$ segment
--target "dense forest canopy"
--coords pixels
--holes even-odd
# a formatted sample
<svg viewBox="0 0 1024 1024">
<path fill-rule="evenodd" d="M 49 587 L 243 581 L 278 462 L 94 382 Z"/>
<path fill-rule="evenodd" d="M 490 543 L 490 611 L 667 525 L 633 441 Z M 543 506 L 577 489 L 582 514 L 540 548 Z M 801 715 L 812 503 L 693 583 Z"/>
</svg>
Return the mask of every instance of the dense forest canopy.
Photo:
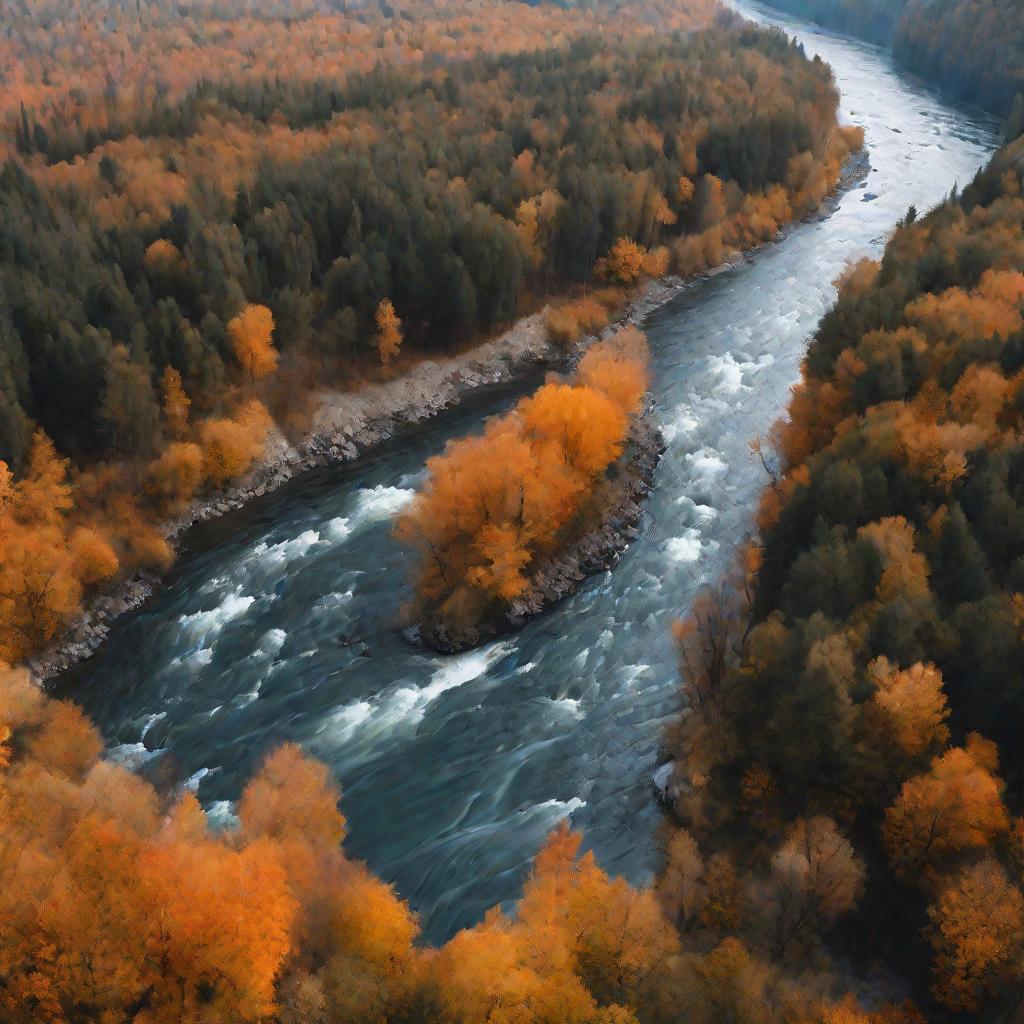
<svg viewBox="0 0 1024 1024">
<path fill-rule="evenodd" d="M 951 94 L 981 106 L 1004 118 L 1014 112 L 1009 138 L 1013 138 L 1024 129 L 1019 98 L 1024 92 L 1024 6 L 1014 0 L 819 0 L 768 0 L 769 5 L 810 19 L 837 30 L 892 47 L 897 63 Z"/>
<path fill-rule="evenodd" d="M 0 462 L 6 474 L 0 516 L 9 554 L 0 573 L 0 657 L 16 661 L 46 646 L 89 593 L 129 571 L 164 567 L 172 555 L 160 525 L 192 500 L 245 474 L 267 448 L 309 430 L 323 389 L 394 373 L 400 363 L 470 345 L 554 297 L 560 301 L 598 281 L 629 289 L 644 275 L 693 274 L 767 238 L 821 202 L 860 136 L 836 124 L 837 93 L 829 70 L 779 33 L 756 29 L 707 0 L 678 5 L 607 2 L 576 10 L 503 3 L 336 6 L 258 7 L 222 0 L 208 5 L 140 4 L 16 6 L 3 25 L 7 155 L 0 167 Z M 550 336 L 566 343 L 583 331 L 593 299 L 583 294 L 549 319 Z"/>
<path fill-rule="evenodd" d="M 610 879 L 564 828 L 542 849 L 515 914 L 496 911 L 437 950 L 419 946 L 415 914 L 340 847 L 347 827 L 328 771 L 290 746 L 270 756 L 241 796 L 238 830 L 215 834 L 193 795 L 168 795 L 99 756 L 103 742 L 73 704 L 47 699 L 23 670 L 0 670 L 0 779 L 5 825 L 0 853 L 0 1009 L 15 1024 L 116 1020 L 230 1022 L 576 1024 L 902 1024 L 1015 1021 L 1024 989 L 1024 824 L 1020 816 L 1024 554 L 1021 417 L 1024 410 L 1024 141 L 999 154 L 968 188 L 922 219 L 910 211 L 880 261 L 852 266 L 812 343 L 788 418 L 756 447 L 768 474 L 759 516 L 759 542 L 744 551 L 732 578 L 700 598 L 678 633 L 688 714 L 669 736 L 678 756 L 666 870 L 653 893 Z M 68 501 L 50 453 L 37 441 L 32 468 L 9 498 L 41 511 Z M 893 975 L 870 970 L 880 960 L 912 983 L 914 1001 L 886 1002 Z M 236 327 L 266 335 L 265 315 L 257 312 Z"/>
<path fill-rule="evenodd" d="M 1024 388 L 1024 142 L 1002 152 L 963 193 L 920 220 L 911 210 L 880 261 L 853 266 L 813 342 L 787 419 L 757 447 L 769 477 L 758 517 L 759 543 L 745 550 L 733 577 L 703 596 L 678 631 L 685 691 L 692 710 L 669 737 L 679 755 L 666 868 L 655 891 L 631 889 L 579 853 L 579 837 L 559 829 L 540 853 L 515 915 L 496 911 L 437 950 L 418 945 L 416 919 L 395 893 L 342 853 L 346 824 L 328 771 L 291 746 L 272 754 L 241 795 L 236 831 L 215 833 L 192 794 L 168 796 L 100 756 L 102 741 L 74 705 L 47 699 L 21 669 L 0 669 L 0 784 L 8 841 L 0 845 L 0 1009 L 15 1024 L 119 1020 L 208 1022 L 522 1024 L 892 1024 L 1015 1020 L 1024 988 L 1024 830 L 1020 815 L 1022 662 L 1021 395 Z M 38 446 L 22 500 L 41 509 L 64 500 L 51 454 Z M 257 311 L 235 327 L 265 337 L 267 317 Z M 885 999 L 909 981 L 916 1004 Z"/>
<path fill-rule="evenodd" d="M 330 69 L 305 78 L 259 62 L 241 75 L 215 42 L 203 51 L 203 74 L 180 95 L 118 83 L 99 127 L 60 103 L 20 104 L 9 128 L 19 143 L 0 173 L 0 395 L 0 457 L 19 470 L 25 462 L 30 423 L 44 428 L 61 451 L 78 459 L 153 453 L 162 439 L 151 410 L 166 366 L 180 373 L 197 412 L 214 410 L 231 377 L 226 324 L 248 301 L 271 308 L 282 354 L 310 357 L 336 375 L 373 350 L 373 315 L 383 297 L 392 301 L 416 351 L 438 350 L 511 321 L 528 290 L 539 293 L 592 275 L 595 262 L 622 235 L 649 246 L 668 225 L 697 230 L 708 216 L 706 197 L 681 195 L 679 180 L 711 174 L 746 194 L 785 182 L 793 157 L 825 150 L 837 100 L 827 68 L 807 61 L 782 36 L 733 26 L 692 34 L 678 29 L 702 20 L 707 5 L 698 2 L 686 15 L 653 9 L 648 17 L 667 31 L 655 34 L 626 20 L 617 37 L 595 30 L 595 13 L 543 14 L 572 38 L 537 52 L 513 35 L 509 54 L 447 59 L 428 47 L 418 60 Z M 119 432 L 104 415 L 104 400 L 120 345 L 133 371 L 134 427 Z M 497 39 L 509 5 L 493 4 Z M 36 54 L 26 28 L 26 61 Z M 179 24 L 157 20 L 154 33 Z"/>
<path fill-rule="evenodd" d="M 190 0 L 16 0 L 0 25 L 4 150 L 0 181 L 0 960 L 0 1017 L 16 1024 L 434 1024 L 1005 1024 L 1024 1015 L 1024 762 L 1019 733 L 1024 711 L 1024 140 L 1005 148 L 966 190 L 921 219 L 911 208 L 880 260 L 852 266 L 814 337 L 786 419 L 754 448 L 768 475 L 756 527 L 731 576 L 703 594 L 677 630 L 686 713 L 666 737 L 675 759 L 664 872 L 653 890 L 609 878 L 565 827 L 539 853 L 517 909 L 498 908 L 438 949 L 424 946 L 411 908 L 342 849 L 347 827 L 329 770 L 290 745 L 271 753 L 240 796 L 235 829 L 213 830 L 194 794 L 153 784 L 102 758 L 103 740 L 74 704 L 47 698 L 18 663 L 57 635 L 87 594 L 131 568 L 166 565 L 172 553 L 160 525 L 199 493 L 235 479 L 302 418 L 295 397 L 474 341 L 551 299 L 545 329 L 562 344 L 599 329 L 644 276 L 699 272 L 819 205 L 858 137 L 837 129 L 831 72 L 776 32 L 757 31 L 707 1 L 562 7 L 501 3 Z M 419 552 L 422 596 L 448 610 L 522 594 L 531 567 L 589 518 L 648 382 L 643 338 L 629 330 L 591 348 L 572 382 L 551 381 L 482 436 L 452 444 L 397 530 Z M 886 5 L 857 5 L 911 66 L 948 51 L 944 83 L 996 108 L 1019 69 L 1018 7 L 907 0 L 885 29 Z"/>
<path fill-rule="evenodd" d="M 667 880 L 675 886 L 674 914 L 705 941 L 742 941 L 758 962 L 793 979 L 819 959 L 823 938 L 838 914 L 845 914 L 842 948 L 849 962 L 869 965 L 876 957 L 907 972 L 929 1020 L 1009 1021 L 1024 1012 L 1024 760 L 1020 730 L 1024 715 L 1024 318 L 1024 142 L 1002 151 L 966 190 L 919 220 L 912 209 L 878 262 L 864 261 L 851 268 L 811 344 L 788 416 L 757 449 L 771 478 L 759 509 L 759 541 L 744 553 L 734 578 L 702 596 L 679 631 L 685 695 L 692 710 L 670 737 L 678 759 L 675 811 L 684 828 L 671 839 Z M 766 931 L 761 893 L 783 902 L 783 916 Z M 784 983 L 765 996 L 783 1005 Z"/>
</svg>

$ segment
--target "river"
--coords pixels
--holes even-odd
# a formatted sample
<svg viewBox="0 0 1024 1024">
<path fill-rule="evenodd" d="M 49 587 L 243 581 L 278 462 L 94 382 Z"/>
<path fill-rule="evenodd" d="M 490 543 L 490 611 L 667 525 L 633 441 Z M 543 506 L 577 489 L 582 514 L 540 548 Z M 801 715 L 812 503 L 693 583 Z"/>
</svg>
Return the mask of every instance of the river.
<svg viewBox="0 0 1024 1024">
<path fill-rule="evenodd" d="M 826 220 L 800 225 L 748 263 L 693 286 L 647 319 L 657 410 L 668 443 L 639 536 L 616 568 L 509 638 L 464 655 L 442 658 L 407 645 L 394 630 L 396 614 L 408 596 L 403 554 L 390 535 L 392 516 L 414 495 L 427 458 L 510 403 L 517 388 L 478 392 L 450 414 L 405 433 L 352 466 L 315 472 L 240 512 L 194 529 L 164 588 L 135 616 L 118 624 L 95 659 L 58 681 L 57 690 L 81 702 L 103 730 L 113 757 L 167 780 L 187 780 L 215 821 L 229 822 L 241 787 L 269 748 L 294 740 L 330 765 L 343 786 L 349 854 L 363 859 L 419 911 L 428 939 L 439 940 L 480 918 L 488 906 L 517 898 L 530 861 L 549 829 L 568 816 L 605 869 L 644 883 L 656 867 L 658 811 L 652 788 L 662 726 L 679 707 L 670 623 L 685 612 L 698 586 L 717 577 L 748 530 L 763 474 L 747 447 L 783 411 L 809 336 L 834 295 L 833 281 L 850 259 L 879 254 L 889 231 L 912 203 L 922 210 L 971 177 L 997 143 L 997 127 L 979 112 L 947 102 L 895 70 L 886 52 L 741 1 L 733 6 L 762 22 L 781 25 L 833 67 L 842 93 L 842 117 L 865 128 L 872 170 Z"/>
</svg>

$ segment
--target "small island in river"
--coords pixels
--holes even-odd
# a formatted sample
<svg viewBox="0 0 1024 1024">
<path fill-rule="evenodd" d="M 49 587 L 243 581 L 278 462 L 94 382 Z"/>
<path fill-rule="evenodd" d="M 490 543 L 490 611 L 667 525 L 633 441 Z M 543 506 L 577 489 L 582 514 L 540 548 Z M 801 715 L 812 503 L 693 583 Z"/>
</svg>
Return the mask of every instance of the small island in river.
<svg viewBox="0 0 1024 1024">
<path fill-rule="evenodd" d="M 410 636 L 440 651 L 463 651 L 518 627 L 545 607 L 572 593 L 587 576 L 611 567 L 635 532 L 662 448 L 660 435 L 647 418 L 648 354 L 645 337 L 636 327 L 626 327 L 588 349 L 570 381 L 551 380 L 505 416 L 490 421 L 483 434 L 450 442 L 443 454 L 429 461 L 426 485 L 396 525 L 396 536 L 416 553 L 415 589 Z"/>
</svg>

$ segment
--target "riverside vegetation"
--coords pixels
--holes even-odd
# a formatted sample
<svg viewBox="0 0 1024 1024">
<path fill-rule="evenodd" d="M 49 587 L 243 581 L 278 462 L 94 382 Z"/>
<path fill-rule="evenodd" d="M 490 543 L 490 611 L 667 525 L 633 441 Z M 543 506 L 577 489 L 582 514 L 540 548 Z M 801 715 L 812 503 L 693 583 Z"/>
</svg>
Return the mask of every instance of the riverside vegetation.
<svg viewBox="0 0 1024 1024">
<path fill-rule="evenodd" d="M 419 944 L 415 915 L 391 889 L 345 855 L 341 795 L 326 769 L 291 745 L 271 753 L 239 798 L 237 829 L 213 831 L 193 794 L 164 791 L 102 758 L 103 740 L 74 704 L 47 698 L 20 667 L 0 667 L 0 1016 L 17 1024 L 201 1022 L 527 1024 L 913 1024 L 925 1020 L 1012 1021 L 1023 1012 L 1024 839 L 1019 802 L 1024 539 L 1018 466 L 1024 373 L 1022 144 L 1002 152 L 973 184 L 923 220 L 911 211 L 879 263 L 853 267 L 813 343 L 789 419 L 758 450 L 770 475 L 752 544 L 733 580 L 703 597 L 679 632 L 688 713 L 668 736 L 677 758 L 665 873 L 653 891 L 609 878 L 565 828 L 542 849 L 515 914 L 497 909 L 438 949 Z M 698 2 L 679 11 L 494 7 L 364 8 L 349 16 L 317 3 L 267 4 L 257 16 L 226 0 L 104 6 L 117 31 L 95 32 L 95 4 L 18 3 L 3 39 L 4 74 L 18 84 L 2 181 L 4 456 L 0 485 L 2 655 L 13 662 L 58 630 L 86 591 L 136 564 L 170 557 L 157 523 L 196 491 L 244 472 L 273 430 L 305 424 L 289 393 L 437 349 L 504 323 L 535 295 L 563 294 L 548 327 L 561 340 L 600 328 L 608 309 L 581 286 L 599 273 L 621 288 L 666 269 L 696 272 L 818 204 L 855 139 L 837 134 L 830 74 L 775 34 L 755 31 Z M 644 386 L 640 340 L 627 332 L 583 358 L 575 384 L 552 383 L 486 434 L 544 471 L 566 525 L 582 513 L 620 450 Z M 447 591 L 424 560 L 432 600 L 516 591 L 548 540 L 509 536 L 517 513 L 452 549 L 466 578 Z M 601 433 L 555 445 L 559 415 L 599 408 Z M 124 81 L 89 82 L 113 40 L 123 45 Z M 309 51 L 314 78 L 293 85 L 283 40 Z M 145 71 L 171 48 L 174 88 L 154 88 Z M 435 481 L 484 442 L 469 440 L 435 464 Z M 865 977 L 876 955 L 902 974 L 905 986 Z M 246 56 L 263 45 L 267 67 L 253 77 Z M 343 52 L 390 66 L 339 67 Z M 517 52 L 476 54 L 493 35 Z M 188 32 L 192 18 L 216 20 L 217 33 Z M 320 153 L 283 154 L 297 137 Z M 250 160 L 222 158 L 230 138 Z"/>
<path fill-rule="evenodd" d="M 514 919 L 497 911 L 438 950 L 417 947 L 415 918 L 393 892 L 341 853 L 345 824 L 326 770 L 290 746 L 272 755 L 241 796 L 237 831 L 213 833 L 192 794 L 171 798 L 99 756 L 103 743 L 74 705 L 45 698 L 21 668 L 0 673 L 5 841 L 0 847 L 0 1006 L 11 1021 L 174 1020 L 594 1022 L 671 1021 L 819 1024 L 907 1024 L 963 1011 L 974 1020 L 1012 1020 L 1021 994 L 1021 830 L 1014 801 L 1022 764 L 1009 729 L 1019 720 L 1021 635 L 1017 476 L 1022 365 L 1022 146 L 1005 151 L 959 198 L 901 227 L 881 263 L 854 267 L 813 345 L 788 420 L 761 451 L 771 475 L 759 518 L 762 546 L 747 553 L 736 580 L 702 599 L 680 632 L 684 682 L 693 710 L 672 732 L 679 755 L 673 809 L 689 830 L 670 833 L 666 871 L 653 894 L 608 879 L 564 829 L 541 852 Z M 857 1001 L 856 964 L 916 939 L 919 925 L 934 954 L 933 975 L 908 973 L 922 1007 Z M 839 921 L 848 937 L 843 957 L 831 957 Z"/>
<path fill-rule="evenodd" d="M 635 483 L 654 468 L 653 458 L 642 459 L 642 469 L 630 462 L 628 449 L 640 444 L 638 419 L 648 386 L 647 340 L 636 327 L 627 327 L 587 349 L 571 381 L 547 383 L 508 414 L 490 422 L 482 436 L 450 442 L 443 454 L 429 461 L 427 484 L 396 525 L 396 535 L 417 554 L 415 586 L 423 639 L 446 650 L 464 649 L 523 619 L 518 609 L 544 601 L 542 579 L 553 563 L 586 534 L 607 525 L 612 538 L 627 524 L 617 521 Z"/>
<path fill-rule="evenodd" d="M 707 0 L 675 5 L 607 2 L 579 10 L 488 2 L 471 7 L 366 5 L 349 15 L 323 4 L 271 5 L 258 14 L 228 0 L 101 7 L 111 31 L 99 34 L 96 2 L 72 4 L 16 4 L 6 12 L 2 52 L 7 141 L 0 179 L 0 506 L 7 556 L 0 572 L 0 656 L 16 663 L 52 642 L 89 594 L 136 570 L 160 570 L 173 556 L 162 525 L 200 496 L 244 475 L 281 436 L 301 437 L 315 421 L 324 388 L 356 386 L 487 336 L 554 295 L 571 298 L 604 268 L 611 283 L 630 289 L 644 274 L 697 273 L 775 234 L 781 224 L 818 206 L 859 135 L 835 124 L 836 91 L 827 66 L 809 60 L 780 33 L 757 30 Z M 579 302 L 552 318 L 551 335 L 563 341 L 584 328 Z M 290 64 L 288 52 L 309 52 L 311 60 Z"/>
<path fill-rule="evenodd" d="M 744 1022 L 788 1020 L 791 985 L 834 984 L 834 971 L 852 978 L 878 960 L 903 973 L 916 1004 L 869 1013 L 850 999 L 827 1021 L 1018 1021 L 1024 1011 L 1024 756 L 1019 740 L 1024 711 L 1024 495 L 1020 468 L 1024 447 L 1024 143 L 1000 152 L 973 183 L 920 220 L 911 209 L 879 262 L 861 261 L 841 280 L 839 301 L 820 323 L 786 419 L 756 449 L 771 477 L 759 510 L 757 539 L 741 554 L 734 577 L 707 591 L 678 629 L 687 714 L 672 729 L 668 741 L 678 760 L 669 793 L 678 826 L 671 831 L 662 890 L 666 906 L 690 941 L 707 950 L 723 975 L 723 999 Z M 843 967 L 825 951 L 841 947 Z"/>
<path fill-rule="evenodd" d="M 169 796 L 101 757 L 102 741 L 74 705 L 45 698 L 22 668 L 0 673 L 5 841 L 0 847 L 0 1007 L 12 1022 L 64 1021 L 503 1022 L 889 1024 L 1012 1020 L 1020 1011 L 1024 903 L 1019 795 L 1022 764 L 1013 725 L 1020 721 L 1022 619 L 1019 473 L 1024 298 L 1024 143 L 1005 149 L 965 192 L 922 219 L 910 213 L 880 261 L 853 267 L 813 343 L 788 417 L 758 449 L 770 477 L 758 516 L 759 542 L 745 550 L 734 577 L 703 596 L 678 632 L 688 711 L 668 736 L 678 758 L 670 793 L 677 822 L 666 834 L 667 867 L 653 892 L 609 879 L 564 828 L 541 851 L 514 917 L 496 911 L 437 950 L 417 945 L 415 918 L 394 892 L 344 856 L 339 794 L 324 768 L 291 746 L 273 753 L 240 797 L 237 830 L 213 832 L 193 795 Z M 868 977 L 876 957 L 904 976 Z"/>
</svg>

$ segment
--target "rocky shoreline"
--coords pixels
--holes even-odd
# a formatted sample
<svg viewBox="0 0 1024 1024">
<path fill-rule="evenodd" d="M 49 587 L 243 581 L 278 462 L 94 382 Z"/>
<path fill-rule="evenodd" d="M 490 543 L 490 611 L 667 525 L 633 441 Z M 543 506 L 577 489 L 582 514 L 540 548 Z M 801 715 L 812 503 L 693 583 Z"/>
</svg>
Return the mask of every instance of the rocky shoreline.
<svg viewBox="0 0 1024 1024">
<path fill-rule="evenodd" d="M 617 464 L 618 476 L 613 485 L 613 497 L 599 524 L 574 542 L 561 554 L 538 567 L 532 578 L 530 589 L 496 617 L 470 628 L 454 632 L 441 623 L 420 623 L 405 631 L 406 638 L 442 653 L 459 653 L 476 647 L 499 636 L 518 631 L 530 620 L 577 591 L 587 578 L 615 567 L 629 543 L 639 535 L 638 527 L 643 514 L 643 504 L 653 485 L 654 474 L 665 448 L 661 433 L 652 421 L 650 405 L 632 427 L 627 447 Z"/>
<path fill-rule="evenodd" d="M 230 487 L 194 501 L 185 514 L 166 524 L 165 535 L 174 547 L 191 526 L 241 508 L 258 497 L 273 492 L 292 479 L 308 471 L 352 461 L 410 425 L 427 420 L 459 404 L 465 394 L 480 387 L 511 381 L 532 365 L 564 366 L 579 358 L 596 337 L 585 338 L 568 353 L 554 345 L 547 337 L 545 310 L 520 320 L 500 336 L 448 361 L 424 361 L 400 378 L 355 392 L 329 392 L 322 396 L 313 431 L 298 444 L 290 444 L 278 430 L 271 433 L 264 457 L 241 479 Z M 58 643 L 27 663 L 34 679 L 41 684 L 94 655 L 105 640 L 115 620 L 141 607 L 161 583 L 159 575 L 141 571 L 118 584 L 113 591 L 92 598 Z M 649 282 L 621 314 L 617 324 L 640 322 L 651 310 L 667 302 L 689 284 L 676 276 Z"/>
<path fill-rule="evenodd" d="M 166 524 L 165 535 L 173 547 L 196 522 L 217 518 L 275 490 L 306 471 L 351 461 L 408 426 L 431 418 L 458 404 L 466 393 L 482 386 L 510 381 L 531 365 L 566 365 L 577 359 L 596 338 L 585 338 L 567 355 L 547 338 L 545 310 L 519 320 L 504 335 L 445 361 L 425 360 L 399 378 L 354 392 L 328 392 L 322 395 L 313 430 L 302 441 L 292 445 L 278 430 L 272 431 L 264 455 L 245 477 L 230 487 L 194 501 L 185 514 Z M 160 584 L 160 576 L 141 571 L 116 584 L 112 590 L 93 596 L 55 645 L 26 662 L 34 679 L 41 684 L 94 655 L 117 619 L 140 608 Z M 689 287 L 753 259 L 767 247 L 781 242 L 798 221 L 782 227 L 773 239 L 729 259 L 698 277 L 686 280 L 674 275 L 648 282 L 609 329 L 627 323 L 639 324 L 647 315 Z M 866 150 L 849 158 L 836 186 L 819 210 L 803 219 L 809 221 L 829 217 L 843 193 L 865 177 L 870 166 Z"/>
</svg>

